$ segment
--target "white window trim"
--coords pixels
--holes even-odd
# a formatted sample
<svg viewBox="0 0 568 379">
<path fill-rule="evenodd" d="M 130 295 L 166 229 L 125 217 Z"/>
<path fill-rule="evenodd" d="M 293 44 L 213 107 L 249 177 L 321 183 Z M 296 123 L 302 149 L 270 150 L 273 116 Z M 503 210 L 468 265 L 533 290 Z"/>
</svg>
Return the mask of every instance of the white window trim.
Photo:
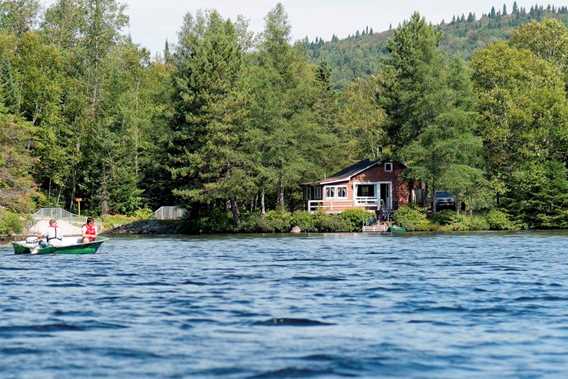
<svg viewBox="0 0 568 379">
<path fill-rule="evenodd" d="M 394 166 L 392 162 L 386 162 L 384 165 L 384 170 L 389 173 L 393 172 L 394 168 Z M 387 169 L 387 167 L 390 167 L 390 169 Z"/>
<path fill-rule="evenodd" d="M 329 186 L 324 186 L 323 191 L 324 196 L 325 194 L 325 199 L 341 199 L 343 200 L 348 199 L 348 186 L 346 185 L 331 185 Z M 344 188 L 346 196 L 344 197 L 339 197 L 338 195 L 339 191 L 337 190 L 340 188 Z M 334 192 L 334 196 L 332 197 L 327 196 L 327 190 L 331 188 L 333 188 Z"/>
<path fill-rule="evenodd" d="M 389 204 L 385 204 L 386 207 L 392 209 L 394 202 L 393 196 L 394 192 L 394 185 L 393 181 L 389 181 L 367 182 L 360 182 L 356 181 L 358 182 L 353 182 L 353 200 L 354 204 L 358 204 L 357 199 L 359 198 L 357 195 L 357 186 L 362 185 L 375 185 L 375 199 L 379 200 L 381 196 L 381 192 L 380 188 L 381 184 L 385 184 L 389 185 Z"/>
</svg>

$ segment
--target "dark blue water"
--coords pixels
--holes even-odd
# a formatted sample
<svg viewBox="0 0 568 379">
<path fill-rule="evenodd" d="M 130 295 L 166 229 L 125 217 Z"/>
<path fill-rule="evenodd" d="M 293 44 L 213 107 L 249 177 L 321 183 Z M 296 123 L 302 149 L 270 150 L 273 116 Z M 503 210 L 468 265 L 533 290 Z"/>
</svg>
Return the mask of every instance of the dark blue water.
<svg viewBox="0 0 568 379">
<path fill-rule="evenodd" d="M 12 256 L 9 247 L 0 247 L 0 378 L 176 378 L 194 377 L 255 378 L 336 378 L 340 377 L 431 378 L 565 378 L 568 372 L 568 235 L 527 234 L 511 235 L 480 234 L 476 235 L 388 237 L 369 235 L 350 235 L 299 237 L 227 237 L 182 239 L 114 239 L 95 256 Z"/>
</svg>

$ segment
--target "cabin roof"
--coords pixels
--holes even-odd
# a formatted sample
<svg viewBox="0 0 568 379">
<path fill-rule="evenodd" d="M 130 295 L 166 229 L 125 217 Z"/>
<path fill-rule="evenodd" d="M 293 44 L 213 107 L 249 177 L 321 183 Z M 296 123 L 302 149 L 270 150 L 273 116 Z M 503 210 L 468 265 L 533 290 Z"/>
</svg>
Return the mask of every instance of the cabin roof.
<svg viewBox="0 0 568 379">
<path fill-rule="evenodd" d="M 366 159 L 345 168 L 333 175 L 329 178 L 320 181 L 320 184 L 326 184 L 338 182 L 347 181 L 351 179 L 351 177 L 372 167 L 380 162 L 379 160 L 372 160 Z"/>
<path fill-rule="evenodd" d="M 348 181 L 354 176 L 367 170 L 372 167 L 376 165 L 388 161 L 378 160 L 373 160 L 365 159 L 349 166 L 336 173 L 330 177 L 319 181 L 308 183 L 304 183 L 305 186 L 310 186 L 330 184 Z"/>
</svg>

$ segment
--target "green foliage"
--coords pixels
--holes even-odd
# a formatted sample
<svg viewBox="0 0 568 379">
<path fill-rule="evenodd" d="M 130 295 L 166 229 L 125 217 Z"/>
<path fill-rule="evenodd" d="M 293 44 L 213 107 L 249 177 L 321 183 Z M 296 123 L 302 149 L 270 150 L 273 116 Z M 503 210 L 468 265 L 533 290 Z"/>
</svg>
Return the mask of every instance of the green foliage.
<svg viewBox="0 0 568 379">
<path fill-rule="evenodd" d="M 467 59 L 478 49 L 482 48 L 495 41 L 509 39 L 516 27 L 532 22 L 542 21 L 544 19 L 554 19 L 564 23 L 568 23 L 568 7 L 548 8 L 537 6 L 523 12 L 519 11 L 514 13 L 492 17 L 488 13 L 478 17 L 471 13 L 466 17 L 456 17 L 450 22 L 443 22 L 435 27 L 441 32 L 440 48 L 450 56 L 459 56 Z M 387 46 L 389 40 L 397 29 L 393 29 L 378 33 L 359 34 L 355 33 L 344 39 L 333 38 L 329 41 L 325 42 L 319 38 L 312 42 L 304 40 L 299 43 L 307 52 L 311 60 L 315 63 L 325 60 L 332 69 L 332 83 L 335 88 L 342 89 L 358 78 L 365 78 L 373 75 L 379 70 L 381 61 L 387 53 Z M 543 51 L 548 46 L 555 46 L 563 42 L 553 41 L 553 44 L 541 44 Z"/>
<path fill-rule="evenodd" d="M 361 231 L 364 225 L 368 225 L 370 221 L 374 219 L 374 215 L 371 213 L 363 209 L 353 209 L 344 211 L 338 216 L 342 219 L 351 225 L 353 231 Z"/>
<path fill-rule="evenodd" d="M 0 236 L 9 236 L 17 234 L 22 233 L 24 226 L 20 215 L 16 213 L 4 209 L 0 209 Z"/>
<path fill-rule="evenodd" d="M 432 222 L 442 227 L 437 230 L 444 231 L 485 231 L 490 230 L 490 225 L 487 219 L 483 216 L 459 214 L 457 212 L 449 210 L 443 210 L 432 217 Z"/>
<path fill-rule="evenodd" d="M 291 213 L 286 211 L 278 210 L 273 210 L 275 211 L 270 211 L 266 214 L 264 218 L 269 228 L 273 231 L 279 233 L 284 233 L 289 232 L 292 226 L 293 217 Z"/>
<path fill-rule="evenodd" d="M 0 209 L 5 208 L 20 212 L 30 212 L 34 205 L 34 197 L 36 197 L 35 185 L 31 173 L 34 161 L 32 158 L 29 147 L 33 141 L 35 130 L 31 124 L 18 117 L 7 114 L 2 101 L 2 89 L 0 86 Z"/>
<path fill-rule="evenodd" d="M 292 218 L 291 225 L 293 226 L 297 226 L 304 232 L 316 232 L 317 230 L 316 223 L 316 219 L 315 215 L 310 213 L 306 211 L 299 211 L 292 214 Z"/>
<path fill-rule="evenodd" d="M 412 141 L 440 114 L 452 106 L 451 100 L 452 96 L 447 84 L 446 70 L 444 66 L 444 58 L 438 47 L 440 39 L 440 34 L 435 28 L 428 24 L 424 18 L 415 12 L 410 19 L 394 32 L 387 46 L 388 52 L 379 77 L 379 103 L 387 115 L 386 129 L 390 144 L 396 149 L 402 148 Z"/>
<path fill-rule="evenodd" d="M 139 220 L 147 220 L 152 218 L 154 214 L 152 210 L 147 208 L 142 208 L 144 209 L 139 209 L 135 211 L 132 215 L 135 218 Z"/>
<path fill-rule="evenodd" d="M 118 214 L 116 215 L 106 215 L 101 218 L 101 227 L 105 230 L 109 230 L 114 229 L 123 225 L 126 225 L 141 220 L 133 216 L 123 215 Z"/>
<path fill-rule="evenodd" d="M 405 228 L 409 231 L 426 231 L 431 230 L 432 226 L 426 215 L 424 211 L 410 206 L 403 206 L 395 212 L 394 217 L 394 222 L 399 225 Z"/>
<path fill-rule="evenodd" d="M 328 233 L 351 232 L 356 231 L 351 223 L 347 220 L 337 215 L 330 215 L 322 213 L 315 213 L 315 224 L 318 232 L 324 233 Z"/>
<path fill-rule="evenodd" d="M 443 210 L 439 212 L 438 212 L 432 217 L 431 221 L 439 225 L 449 225 L 454 223 L 458 220 L 459 216 L 455 211 L 449 210 Z"/>
<path fill-rule="evenodd" d="M 495 209 L 488 212 L 486 219 L 489 225 L 491 230 L 501 231 L 502 230 L 509 230 L 511 231 L 520 229 L 520 226 L 511 220 L 511 218 L 508 213 L 500 210 Z"/>
<path fill-rule="evenodd" d="M 489 222 L 486 217 L 480 216 L 469 216 L 467 223 L 470 231 L 485 231 L 490 230 L 490 226 Z"/>
</svg>

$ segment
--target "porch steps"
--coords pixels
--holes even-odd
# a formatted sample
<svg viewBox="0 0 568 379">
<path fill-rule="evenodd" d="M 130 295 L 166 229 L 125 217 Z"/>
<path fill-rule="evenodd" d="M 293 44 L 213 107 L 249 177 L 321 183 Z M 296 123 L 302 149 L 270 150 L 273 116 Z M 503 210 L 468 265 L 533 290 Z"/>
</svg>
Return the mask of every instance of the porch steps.
<svg viewBox="0 0 568 379">
<path fill-rule="evenodd" d="M 363 226 L 363 230 L 361 231 L 368 233 L 381 233 L 385 232 L 389 229 L 390 225 L 389 223 L 383 222 L 379 222 L 372 225 L 367 226 Z"/>
</svg>

